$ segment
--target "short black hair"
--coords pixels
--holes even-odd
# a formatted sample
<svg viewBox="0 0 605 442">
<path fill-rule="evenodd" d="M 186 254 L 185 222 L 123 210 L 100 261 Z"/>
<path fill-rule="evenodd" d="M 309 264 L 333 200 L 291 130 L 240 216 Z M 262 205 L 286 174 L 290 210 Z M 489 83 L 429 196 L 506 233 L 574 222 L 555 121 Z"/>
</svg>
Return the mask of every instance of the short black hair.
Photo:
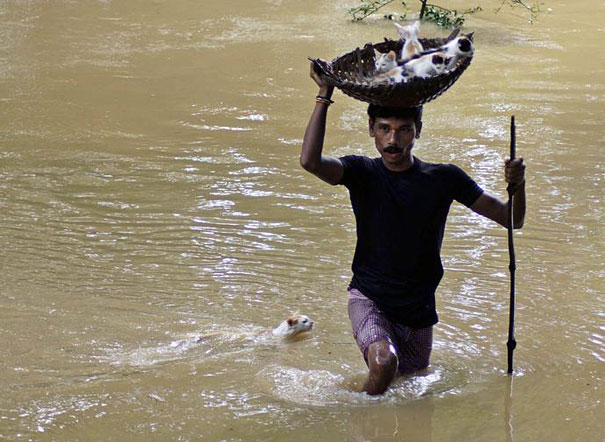
<svg viewBox="0 0 605 442">
<path fill-rule="evenodd" d="M 367 113 L 370 119 L 373 121 L 377 118 L 388 118 L 392 117 L 411 118 L 417 123 L 415 124 L 421 123 L 423 110 L 423 106 L 413 107 L 393 107 L 379 106 L 374 104 L 370 104 L 367 109 Z"/>
</svg>

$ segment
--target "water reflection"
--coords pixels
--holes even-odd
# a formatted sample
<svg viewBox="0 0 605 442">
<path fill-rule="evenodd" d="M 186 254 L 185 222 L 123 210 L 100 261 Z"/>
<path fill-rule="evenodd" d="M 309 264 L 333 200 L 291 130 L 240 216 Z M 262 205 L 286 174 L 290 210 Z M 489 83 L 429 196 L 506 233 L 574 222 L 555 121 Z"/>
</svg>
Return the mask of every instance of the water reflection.
<svg viewBox="0 0 605 442">
<path fill-rule="evenodd" d="M 504 410 L 505 430 L 508 442 L 514 442 L 513 414 L 512 410 L 513 404 L 513 389 L 514 375 L 508 375 L 506 378 L 506 387 L 504 401 Z"/>
<path fill-rule="evenodd" d="M 424 399 L 396 407 L 388 406 L 375 406 L 355 408 L 351 414 L 347 424 L 347 441 L 356 442 L 390 442 L 394 441 L 419 442 L 432 442 L 432 424 L 435 405 L 431 399 Z"/>
</svg>

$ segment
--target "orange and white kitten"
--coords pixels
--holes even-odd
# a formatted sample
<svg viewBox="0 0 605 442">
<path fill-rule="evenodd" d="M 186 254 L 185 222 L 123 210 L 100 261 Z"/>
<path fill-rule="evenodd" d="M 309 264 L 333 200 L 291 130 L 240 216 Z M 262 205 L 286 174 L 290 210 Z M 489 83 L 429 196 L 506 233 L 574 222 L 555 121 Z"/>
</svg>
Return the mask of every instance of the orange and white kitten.
<svg viewBox="0 0 605 442">
<path fill-rule="evenodd" d="M 410 25 L 403 26 L 398 23 L 394 22 L 395 27 L 396 27 L 401 39 L 406 41 L 405 42 L 402 48 L 401 59 L 405 60 L 421 53 L 423 50 L 422 44 L 419 42 L 418 38 L 420 27 L 420 22 L 417 21 Z"/>
<path fill-rule="evenodd" d="M 284 338 L 290 338 L 302 333 L 310 332 L 314 324 L 309 317 L 304 315 L 294 314 L 285 320 L 276 328 L 272 331 L 272 335 Z"/>
</svg>

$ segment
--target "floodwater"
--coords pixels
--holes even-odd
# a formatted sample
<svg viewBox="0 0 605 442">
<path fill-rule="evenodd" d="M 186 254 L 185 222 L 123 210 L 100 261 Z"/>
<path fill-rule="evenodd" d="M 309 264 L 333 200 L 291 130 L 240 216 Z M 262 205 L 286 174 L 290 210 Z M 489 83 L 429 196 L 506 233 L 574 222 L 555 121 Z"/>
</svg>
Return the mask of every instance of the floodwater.
<svg viewBox="0 0 605 442">
<path fill-rule="evenodd" d="M 488 191 L 506 198 L 501 168 L 508 151 L 508 120 L 514 113 L 518 122 L 518 153 L 527 163 L 528 211 L 525 228 L 515 235 L 518 265 L 515 376 L 505 376 L 509 281 L 506 231 L 455 203 L 451 210 L 442 253 L 446 274 L 437 294 L 439 316 L 431 367 L 421 375 L 399 379 L 382 398 L 352 392 L 364 380 L 365 366 L 352 338 L 346 312 L 346 291 L 354 243 L 354 221 L 345 189 L 324 184 L 298 167 L 300 144 L 317 89 L 308 77 L 308 55 L 330 58 L 368 42 L 396 36 L 392 24 L 377 19 L 353 24 L 344 12 L 354 1 L 278 0 L 203 2 L 189 0 L 71 1 L 2 1 L 0 16 L 0 440 L 401 441 L 605 441 L 605 244 L 604 237 L 605 5 L 590 1 L 546 1 L 547 11 L 532 25 L 512 11 L 491 12 L 500 1 L 484 2 L 484 11 L 467 21 L 467 30 L 475 30 L 476 56 L 470 68 L 444 96 L 425 107 L 424 130 L 415 153 L 423 160 L 458 163 Z M 366 130 L 365 106 L 337 92 L 329 114 L 326 154 L 375 154 Z M 294 310 L 311 316 L 317 326 L 309 336 L 292 343 L 279 342 L 265 332 Z M 425 23 L 421 36 L 444 35 L 444 31 Z"/>
</svg>

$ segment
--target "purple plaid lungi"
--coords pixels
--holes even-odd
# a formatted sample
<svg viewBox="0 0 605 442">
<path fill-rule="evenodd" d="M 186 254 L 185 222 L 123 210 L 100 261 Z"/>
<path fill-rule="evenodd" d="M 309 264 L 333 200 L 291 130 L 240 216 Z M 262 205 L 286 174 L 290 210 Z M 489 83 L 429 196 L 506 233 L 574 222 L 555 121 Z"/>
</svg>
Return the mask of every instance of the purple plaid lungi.
<svg viewBox="0 0 605 442">
<path fill-rule="evenodd" d="M 367 363 L 368 363 L 367 355 L 370 344 L 378 341 L 385 340 L 391 343 L 395 349 L 399 362 L 398 370 L 400 374 L 408 373 L 428 367 L 432 344 L 433 327 L 431 326 L 425 328 L 415 329 L 399 324 L 390 321 L 371 299 L 366 297 L 358 290 L 354 288 L 349 288 L 348 312 L 352 327 L 354 337 Z"/>
</svg>

